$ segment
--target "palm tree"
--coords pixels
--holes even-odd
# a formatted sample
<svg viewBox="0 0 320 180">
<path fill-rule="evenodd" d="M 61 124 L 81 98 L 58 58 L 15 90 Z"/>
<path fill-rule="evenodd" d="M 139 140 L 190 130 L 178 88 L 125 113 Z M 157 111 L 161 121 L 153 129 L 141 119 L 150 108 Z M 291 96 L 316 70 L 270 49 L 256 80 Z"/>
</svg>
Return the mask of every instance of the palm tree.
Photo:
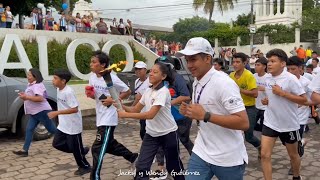
<svg viewBox="0 0 320 180">
<path fill-rule="evenodd" d="M 213 21 L 212 20 L 212 17 L 215 6 L 215 5 L 219 5 L 218 6 L 219 11 L 223 14 L 223 11 L 230 9 L 228 8 L 233 9 L 234 5 L 234 1 L 236 4 L 237 0 L 193 0 L 193 6 L 195 10 L 197 10 L 201 7 L 203 7 L 204 12 L 207 14 L 209 14 L 209 22 Z"/>
</svg>

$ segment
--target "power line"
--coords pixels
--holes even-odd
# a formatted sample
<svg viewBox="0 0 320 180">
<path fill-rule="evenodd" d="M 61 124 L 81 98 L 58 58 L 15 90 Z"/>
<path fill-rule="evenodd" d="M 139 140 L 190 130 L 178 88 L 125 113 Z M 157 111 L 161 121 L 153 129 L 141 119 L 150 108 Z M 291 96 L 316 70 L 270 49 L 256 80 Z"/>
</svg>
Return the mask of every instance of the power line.
<svg viewBox="0 0 320 180">
<path fill-rule="evenodd" d="M 182 4 L 177 4 L 163 5 L 155 6 L 137 7 L 128 8 L 108 9 L 83 9 L 89 11 L 89 10 L 100 11 L 122 11 L 126 12 L 134 10 L 137 11 L 142 10 L 146 11 L 147 10 L 161 10 L 159 9 L 153 9 L 156 8 L 164 8 L 173 7 L 169 9 L 169 10 L 171 10 L 175 8 L 181 8 L 185 6 L 191 6 L 189 7 L 184 7 L 187 9 L 192 8 L 190 9 L 194 9 L 192 5 L 194 4 L 192 3 L 180 3 Z M 234 6 L 246 5 L 250 6 L 251 2 L 250 0 L 249 1 L 245 0 L 247 1 L 242 1 L 238 3 L 235 3 Z M 301 5 L 301 3 L 295 2 L 286 2 L 286 3 L 282 5 L 287 6 L 294 6 Z M 252 3 L 255 5 L 262 5 L 266 4 L 267 5 L 271 5 L 271 3 L 269 2 L 263 2 L 265 3 L 257 2 Z M 273 3 L 273 5 L 277 5 L 277 3 Z M 164 11 L 167 11 L 168 9 L 164 9 Z"/>
</svg>

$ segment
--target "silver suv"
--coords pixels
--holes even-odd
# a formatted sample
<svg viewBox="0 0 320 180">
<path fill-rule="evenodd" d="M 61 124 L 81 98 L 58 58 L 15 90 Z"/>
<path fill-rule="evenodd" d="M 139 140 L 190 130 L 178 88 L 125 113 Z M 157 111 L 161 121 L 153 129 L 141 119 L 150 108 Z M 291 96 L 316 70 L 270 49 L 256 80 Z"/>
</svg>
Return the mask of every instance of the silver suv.
<svg viewBox="0 0 320 180">
<path fill-rule="evenodd" d="M 0 128 L 5 128 L 9 129 L 12 133 L 16 133 L 19 135 L 25 135 L 26 127 L 28 120 L 27 116 L 24 113 L 24 108 L 23 101 L 19 97 L 17 91 L 22 92 L 26 90 L 27 84 L 27 79 L 19 78 L 10 78 L 0 74 Z M 57 89 L 53 86 L 51 82 L 44 82 L 47 90 L 48 95 L 47 99 L 53 109 L 57 109 Z M 39 124 L 36 129 L 33 136 L 34 140 L 41 140 L 49 138 L 50 134 L 42 124 Z M 57 120 L 54 121 L 57 122 Z"/>
</svg>

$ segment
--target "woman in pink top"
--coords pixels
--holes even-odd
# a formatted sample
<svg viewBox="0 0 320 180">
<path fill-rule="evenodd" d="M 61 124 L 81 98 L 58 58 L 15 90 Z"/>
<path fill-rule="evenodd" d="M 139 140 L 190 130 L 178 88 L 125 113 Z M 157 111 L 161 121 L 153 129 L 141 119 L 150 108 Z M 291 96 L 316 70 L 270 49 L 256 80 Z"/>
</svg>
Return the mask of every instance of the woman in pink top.
<svg viewBox="0 0 320 180">
<path fill-rule="evenodd" d="M 20 156 L 27 157 L 28 155 L 28 151 L 32 141 L 34 131 L 38 124 L 41 122 L 52 135 L 56 132 L 56 127 L 52 120 L 47 117 L 48 112 L 52 110 L 46 98 L 47 96 L 46 88 L 42 82 L 43 78 L 41 72 L 37 69 L 33 68 L 29 70 L 27 75 L 28 85 L 27 89 L 23 92 L 19 93 L 20 98 L 24 101 L 25 115 L 29 115 L 29 119 L 26 130 L 25 142 L 22 150 L 18 151 L 13 151 L 13 153 Z"/>
</svg>

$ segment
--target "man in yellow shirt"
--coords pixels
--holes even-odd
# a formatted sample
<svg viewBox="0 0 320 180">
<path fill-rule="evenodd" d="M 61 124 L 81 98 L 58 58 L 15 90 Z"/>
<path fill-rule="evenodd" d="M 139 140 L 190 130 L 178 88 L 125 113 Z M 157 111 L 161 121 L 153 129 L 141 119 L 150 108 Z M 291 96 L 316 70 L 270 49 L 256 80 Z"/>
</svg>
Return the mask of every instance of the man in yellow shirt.
<svg viewBox="0 0 320 180">
<path fill-rule="evenodd" d="M 258 149 L 258 156 L 260 159 L 261 142 L 258 138 L 254 136 L 253 131 L 256 124 L 256 116 L 257 110 L 255 106 L 255 98 L 257 98 L 258 94 L 258 90 L 257 86 L 256 81 L 252 73 L 246 69 L 245 68 L 245 63 L 247 59 L 247 55 L 243 53 L 237 53 L 233 55 L 233 60 L 232 64 L 234 68 L 235 72 L 230 73 L 230 78 L 234 80 L 238 86 L 239 86 L 241 95 L 246 109 L 249 120 L 250 125 L 249 129 L 245 132 L 245 137 L 246 141 L 253 145 L 254 147 Z"/>
<path fill-rule="evenodd" d="M 313 50 L 312 52 L 312 50 L 309 46 L 306 50 L 306 55 L 307 59 L 311 58 Z"/>
</svg>

